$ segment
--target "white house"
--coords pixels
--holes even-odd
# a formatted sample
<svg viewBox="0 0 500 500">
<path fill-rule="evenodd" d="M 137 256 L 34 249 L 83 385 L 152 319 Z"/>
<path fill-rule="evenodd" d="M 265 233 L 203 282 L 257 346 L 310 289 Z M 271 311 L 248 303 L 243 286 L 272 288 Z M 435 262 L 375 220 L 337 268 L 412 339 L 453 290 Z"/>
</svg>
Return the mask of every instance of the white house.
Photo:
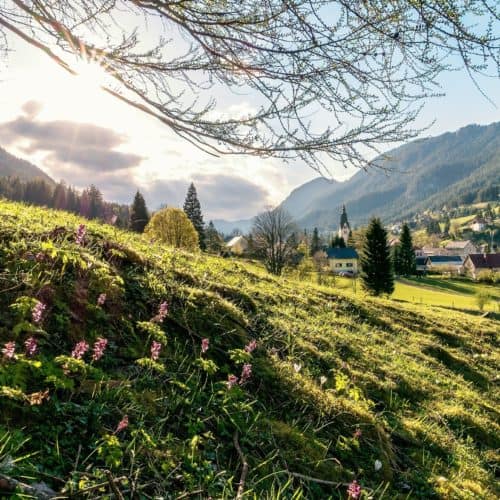
<svg viewBox="0 0 500 500">
<path fill-rule="evenodd" d="M 445 247 L 449 254 L 450 255 L 458 255 L 464 259 L 470 254 L 477 253 L 477 249 L 475 245 L 469 240 L 458 240 L 456 241 L 452 241 L 448 243 Z"/>
<path fill-rule="evenodd" d="M 483 231 L 486 227 L 486 222 L 483 218 L 479 217 L 476 217 L 472 222 L 470 226 L 473 231 L 475 232 L 479 232 Z"/>
<path fill-rule="evenodd" d="M 354 248 L 346 247 L 348 248 L 328 248 L 326 252 L 329 264 L 330 270 L 337 274 L 347 272 L 354 274 L 357 274 L 358 270 L 358 254 Z"/>
<path fill-rule="evenodd" d="M 242 235 L 233 237 L 226 245 L 226 248 L 233 254 L 238 255 L 242 255 L 248 248 L 248 240 Z"/>
<path fill-rule="evenodd" d="M 427 257 L 425 263 L 428 271 L 443 272 L 451 272 L 459 274 L 463 271 L 463 262 L 462 258 L 458 255 L 434 255 Z"/>
</svg>

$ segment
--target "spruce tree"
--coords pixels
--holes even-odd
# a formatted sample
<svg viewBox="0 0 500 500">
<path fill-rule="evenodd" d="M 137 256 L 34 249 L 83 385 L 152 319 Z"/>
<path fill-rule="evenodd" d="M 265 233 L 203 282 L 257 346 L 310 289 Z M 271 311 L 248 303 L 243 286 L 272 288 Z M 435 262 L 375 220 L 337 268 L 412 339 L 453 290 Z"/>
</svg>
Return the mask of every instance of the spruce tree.
<svg viewBox="0 0 500 500">
<path fill-rule="evenodd" d="M 205 231 L 202 213 L 200 203 L 198 199 L 196 189 L 193 183 L 191 183 L 188 189 L 186 197 L 184 204 L 183 209 L 187 216 L 190 220 L 198 233 L 200 249 L 205 250 L 206 246 L 205 239 Z"/>
<path fill-rule="evenodd" d="M 221 236 L 215 227 L 212 221 L 210 221 L 205 231 L 205 242 L 207 251 L 214 253 L 218 253 L 222 251 L 224 242 Z"/>
<path fill-rule="evenodd" d="M 346 245 L 343 238 L 337 234 L 332 238 L 331 245 L 331 247 L 336 248 L 344 248 L 347 246 Z"/>
<path fill-rule="evenodd" d="M 311 256 L 313 256 L 319 251 L 321 246 L 318 229 L 315 227 L 313 231 L 311 242 L 310 253 Z"/>
<path fill-rule="evenodd" d="M 129 225 L 131 230 L 139 233 L 143 233 L 146 226 L 149 221 L 149 216 L 148 212 L 144 198 L 138 190 L 135 195 L 133 203 L 131 207 L 130 214 L 130 220 Z"/>
<path fill-rule="evenodd" d="M 394 291 L 394 279 L 392 261 L 388 244 L 386 231 L 378 218 L 373 218 L 370 223 L 367 229 L 360 259 L 361 271 L 360 275 L 362 282 L 363 288 L 373 295 L 390 294 Z"/>
<path fill-rule="evenodd" d="M 402 232 L 400 238 L 400 244 L 399 257 L 401 269 L 400 268 L 400 273 L 406 276 L 412 275 L 416 273 L 416 263 L 415 254 L 413 248 L 413 244 L 411 234 L 408 225 L 404 224 L 402 228 Z"/>
</svg>

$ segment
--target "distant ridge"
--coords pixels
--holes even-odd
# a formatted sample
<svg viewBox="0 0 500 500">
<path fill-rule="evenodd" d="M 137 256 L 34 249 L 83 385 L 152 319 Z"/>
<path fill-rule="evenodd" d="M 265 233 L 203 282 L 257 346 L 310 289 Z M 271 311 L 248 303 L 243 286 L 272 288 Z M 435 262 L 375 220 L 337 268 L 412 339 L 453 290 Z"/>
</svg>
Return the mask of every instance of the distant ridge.
<svg viewBox="0 0 500 500">
<path fill-rule="evenodd" d="M 407 218 L 419 211 L 438 208 L 458 197 L 500 184 L 500 121 L 486 126 L 472 125 L 431 138 L 416 140 L 385 153 L 390 159 L 381 161 L 382 166 L 387 168 L 390 172 L 372 168 L 368 171 L 360 171 L 345 182 L 332 182 L 323 178 L 317 178 L 297 188 L 283 201 L 282 206 L 292 214 L 301 227 L 328 230 L 337 229 L 340 207 L 346 205 L 351 223 L 358 224 L 366 223 L 373 214 L 379 216 L 386 222 Z"/>
<path fill-rule="evenodd" d="M 55 183 L 53 179 L 39 168 L 27 161 L 20 159 L 9 153 L 4 149 L 0 147 L 0 177 L 17 177 L 23 180 L 41 179 L 54 186 Z"/>
</svg>

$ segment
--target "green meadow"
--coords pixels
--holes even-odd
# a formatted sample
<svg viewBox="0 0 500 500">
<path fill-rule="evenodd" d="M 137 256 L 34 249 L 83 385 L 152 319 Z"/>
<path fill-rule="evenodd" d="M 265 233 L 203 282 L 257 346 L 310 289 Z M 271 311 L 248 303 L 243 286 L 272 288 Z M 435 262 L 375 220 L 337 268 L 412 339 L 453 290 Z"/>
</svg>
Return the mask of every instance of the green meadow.
<svg viewBox="0 0 500 500">
<path fill-rule="evenodd" d="M 0 480 L 20 481 L 15 498 L 27 497 L 22 486 L 43 483 L 61 498 L 112 498 L 166 498 L 344 499 L 353 480 L 362 487 L 362 499 L 459 499 L 496 498 L 500 493 L 497 480 L 500 442 L 498 376 L 498 322 L 492 318 L 426 305 L 415 294 L 415 302 L 371 297 L 351 291 L 352 282 L 338 279 L 335 286 L 322 286 L 288 277 L 275 278 L 251 263 L 174 250 L 134 234 L 86 220 L 83 239 L 76 236 L 81 220 L 69 214 L 0 201 L 0 343 L 15 342 L 15 354 L 0 361 Z M 427 282 L 431 293 L 473 298 L 468 285 L 450 281 L 442 284 Z M 413 297 L 408 289 L 423 290 L 422 284 L 398 283 L 397 293 Z M 28 355 L 22 346 L 32 336 L 39 342 L 36 354 Z M 100 339 L 108 340 L 103 355 L 95 360 L 95 344 Z M 75 355 L 75 344 L 85 342 L 90 347 L 82 356 Z M 32 314 L 39 302 L 46 306 L 40 319 Z M 166 301 L 169 313 L 159 317 L 159 306 Z"/>
</svg>

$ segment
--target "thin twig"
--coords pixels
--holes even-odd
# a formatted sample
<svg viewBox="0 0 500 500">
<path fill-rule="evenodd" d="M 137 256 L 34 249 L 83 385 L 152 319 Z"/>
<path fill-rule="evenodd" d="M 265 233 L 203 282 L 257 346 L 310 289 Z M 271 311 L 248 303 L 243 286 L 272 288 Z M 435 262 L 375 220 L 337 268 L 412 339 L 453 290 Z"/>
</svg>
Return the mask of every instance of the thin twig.
<svg viewBox="0 0 500 500">
<path fill-rule="evenodd" d="M 124 497 L 117 486 L 118 480 L 114 479 L 110 471 L 106 471 L 105 473 L 109 484 L 111 489 L 115 496 L 118 500 L 124 500 Z"/>
<path fill-rule="evenodd" d="M 238 453 L 240 459 L 242 463 L 242 470 L 238 487 L 236 498 L 236 500 L 240 500 L 243 496 L 246 478 L 248 473 L 248 463 L 245 456 L 242 451 L 238 441 L 238 430 L 236 430 L 233 435 L 233 439 L 234 445 Z"/>
<path fill-rule="evenodd" d="M 288 470 L 288 474 L 292 476 L 297 478 L 306 480 L 320 484 L 323 484 L 333 486 L 338 488 L 342 486 L 349 486 L 349 484 L 347 483 L 328 481 L 330 480 L 325 480 L 302 474 L 289 471 Z"/>
</svg>

